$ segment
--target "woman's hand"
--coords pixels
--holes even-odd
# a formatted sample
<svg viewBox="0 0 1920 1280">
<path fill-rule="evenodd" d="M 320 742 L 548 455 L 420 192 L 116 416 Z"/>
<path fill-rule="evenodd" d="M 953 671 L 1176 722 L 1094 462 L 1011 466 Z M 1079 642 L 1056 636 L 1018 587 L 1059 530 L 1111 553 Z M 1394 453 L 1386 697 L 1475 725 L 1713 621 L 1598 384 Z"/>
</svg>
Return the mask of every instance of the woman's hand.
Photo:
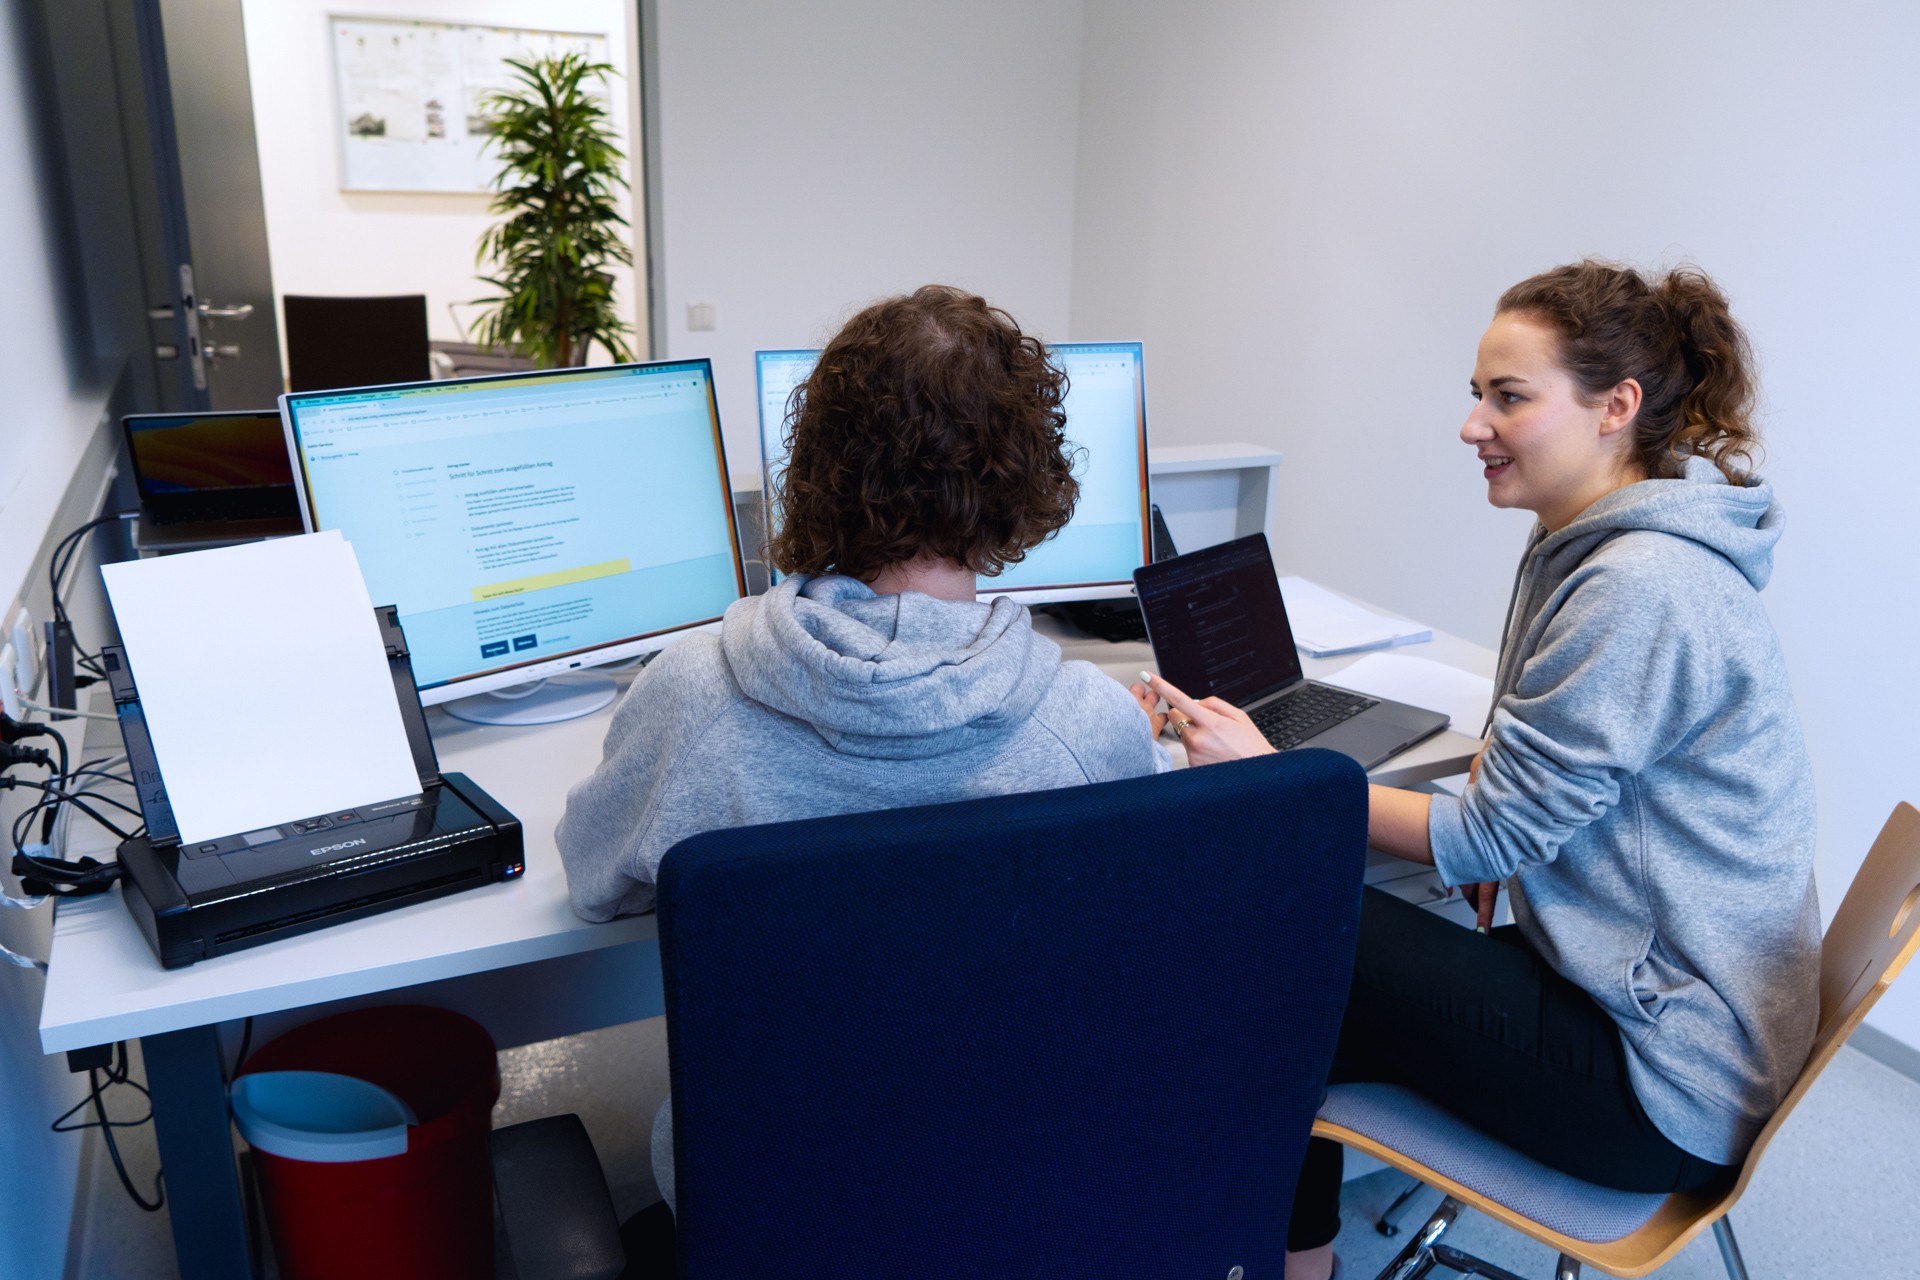
<svg viewBox="0 0 1920 1280">
<path fill-rule="evenodd" d="M 1163 730 L 1168 718 L 1167 714 L 1158 710 L 1160 700 L 1143 684 L 1135 683 L 1129 687 L 1129 692 L 1148 717 L 1152 728 L 1153 737 L 1157 738 Z"/>
<path fill-rule="evenodd" d="M 1142 682 L 1130 686 L 1130 691 L 1143 707 L 1155 706 L 1162 697 L 1171 706 L 1169 717 L 1192 765 L 1204 765 L 1272 753 L 1276 751 L 1244 711 L 1215 696 L 1197 702 L 1166 681 L 1143 670 Z"/>
<path fill-rule="evenodd" d="M 1476 930 L 1484 934 L 1489 930 L 1496 912 L 1500 883 L 1496 881 L 1471 884 L 1459 886 L 1462 897 L 1476 908 Z"/>
</svg>

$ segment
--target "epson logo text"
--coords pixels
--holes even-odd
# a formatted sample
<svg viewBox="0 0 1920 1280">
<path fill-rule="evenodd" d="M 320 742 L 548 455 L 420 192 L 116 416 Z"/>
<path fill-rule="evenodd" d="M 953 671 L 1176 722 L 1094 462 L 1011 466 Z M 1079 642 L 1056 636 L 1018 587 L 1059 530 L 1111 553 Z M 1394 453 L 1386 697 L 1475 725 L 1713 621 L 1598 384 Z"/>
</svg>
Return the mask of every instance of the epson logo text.
<svg viewBox="0 0 1920 1280">
<path fill-rule="evenodd" d="M 316 856 L 349 848 L 367 844 L 365 837 L 310 850 L 310 856 Z"/>
</svg>

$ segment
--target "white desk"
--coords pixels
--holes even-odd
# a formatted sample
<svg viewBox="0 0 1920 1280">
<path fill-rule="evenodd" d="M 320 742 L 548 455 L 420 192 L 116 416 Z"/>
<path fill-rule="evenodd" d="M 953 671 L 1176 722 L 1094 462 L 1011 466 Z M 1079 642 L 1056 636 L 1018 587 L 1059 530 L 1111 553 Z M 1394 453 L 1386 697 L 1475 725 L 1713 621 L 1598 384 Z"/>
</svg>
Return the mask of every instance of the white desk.
<svg viewBox="0 0 1920 1280">
<path fill-rule="evenodd" d="M 256 1042 L 350 1003 L 428 1003 L 473 1015 L 506 1047 L 663 1013 L 655 919 L 650 915 L 594 925 L 573 916 L 553 835 L 568 786 L 592 772 L 613 710 L 573 721 L 530 728 L 483 727 L 428 713 L 442 770 L 465 772 L 518 816 L 524 827 L 526 874 L 519 878 L 169 971 L 162 970 L 115 891 L 59 905 L 40 1025 L 43 1050 L 50 1053 L 140 1037 L 143 1044 L 182 1275 L 243 1279 L 248 1272 L 241 1202 L 231 1159 L 217 1023 L 256 1016 Z M 1373 773 L 1374 780 L 1400 786 L 1463 772 L 1479 742 L 1450 731 L 1401 754 Z M 1074 635 L 1052 617 L 1040 617 L 1038 626 L 1061 642 L 1068 657 L 1088 659 L 1124 683 L 1154 664 L 1146 643 L 1113 644 Z M 1432 641 L 1406 650 L 1490 677 L 1493 653 L 1437 631 Z M 77 824 L 69 855 L 112 856 L 111 839 L 90 824 Z M 1304 659 L 1307 675 L 1325 680 L 1357 658 Z M 88 742 L 117 751 L 117 731 L 100 721 Z"/>
</svg>

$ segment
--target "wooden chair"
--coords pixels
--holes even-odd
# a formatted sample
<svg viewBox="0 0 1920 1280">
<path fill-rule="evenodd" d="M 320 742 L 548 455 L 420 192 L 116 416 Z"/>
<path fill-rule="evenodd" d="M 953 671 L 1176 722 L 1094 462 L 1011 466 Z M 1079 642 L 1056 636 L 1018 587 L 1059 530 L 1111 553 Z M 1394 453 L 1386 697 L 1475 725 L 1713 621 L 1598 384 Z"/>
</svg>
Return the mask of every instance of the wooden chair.
<svg viewBox="0 0 1920 1280">
<path fill-rule="evenodd" d="M 1314 1134 L 1364 1152 L 1446 1193 L 1441 1205 L 1378 1280 L 1411 1280 L 1439 1267 L 1500 1280 L 1518 1280 L 1509 1273 L 1437 1242 L 1465 1205 L 1561 1252 L 1555 1280 L 1575 1280 L 1583 1263 L 1611 1276 L 1640 1278 L 1667 1262 L 1700 1232 L 1712 1226 L 1731 1280 L 1748 1280 L 1727 1215 L 1746 1189 L 1763 1153 L 1786 1119 L 1920 946 L 1920 811 L 1904 802 L 1896 807 L 1857 873 L 1825 936 L 1821 964 L 1819 1025 L 1811 1053 L 1797 1081 L 1753 1144 L 1733 1184 L 1724 1190 L 1644 1196 L 1602 1189 L 1547 1168 L 1480 1134 L 1410 1091 L 1387 1085 L 1333 1086 L 1313 1128 Z"/>
</svg>

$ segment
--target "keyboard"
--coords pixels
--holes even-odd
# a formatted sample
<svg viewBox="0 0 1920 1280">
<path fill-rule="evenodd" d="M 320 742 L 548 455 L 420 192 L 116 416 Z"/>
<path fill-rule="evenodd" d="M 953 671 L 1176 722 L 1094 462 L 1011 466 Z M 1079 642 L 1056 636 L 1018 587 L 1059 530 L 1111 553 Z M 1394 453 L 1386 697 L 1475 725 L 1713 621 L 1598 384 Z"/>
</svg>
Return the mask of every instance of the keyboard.
<svg viewBox="0 0 1920 1280">
<path fill-rule="evenodd" d="M 1277 750 L 1283 751 L 1291 749 L 1344 721 L 1379 704 L 1380 700 L 1322 685 L 1310 683 L 1298 691 L 1275 700 L 1251 713 L 1252 720 Z"/>
</svg>

